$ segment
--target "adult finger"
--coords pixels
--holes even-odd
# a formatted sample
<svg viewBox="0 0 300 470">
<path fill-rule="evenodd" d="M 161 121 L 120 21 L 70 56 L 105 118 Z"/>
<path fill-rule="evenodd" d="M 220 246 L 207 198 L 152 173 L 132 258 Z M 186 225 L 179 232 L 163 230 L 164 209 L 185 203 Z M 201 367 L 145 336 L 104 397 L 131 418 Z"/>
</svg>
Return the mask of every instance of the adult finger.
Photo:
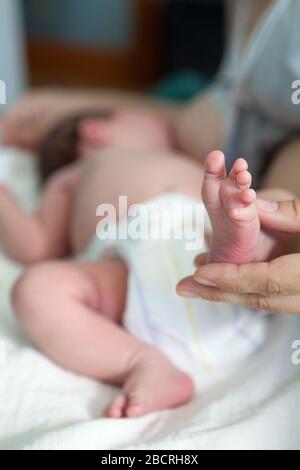
<svg viewBox="0 0 300 470">
<path fill-rule="evenodd" d="M 266 296 L 275 296 L 296 294 L 300 293 L 300 254 L 295 254 L 281 257 L 267 263 L 254 263 L 242 265 L 237 265 L 226 263 L 214 263 L 205 265 L 198 268 L 194 276 L 195 281 L 200 284 L 211 287 L 216 287 L 223 291 L 234 293 L 247 293 L 258 294 Z"/>
<path fill-rule="evenodd" d="M 262 224 L 265 228 L 286 232 L 296 233 L 300 233 L 300 199 L 295 199 L 287 201 L 282 201 L 276 202 L 257 199 L 257 205 L 259 212 L 260 220 Z"/>
<path fill-rule="evenodd" d="M 195 266 L 198 267 L 199 267 L 206 264 L 207 262 L 208 257 L 208 253 L 202 253 L 196 257 L 194 261 Z"/>
<path fill-rule="evenodd" d="M 198 295 L 199 289 L 203 286 L 199 286 L 199 285 L 192 276 L 189 276 L 179 281 L 176 287 L 177 294 L 184 297 L 189 297 L 193 298 L 200 297 L 200 295 Z"/>
<path fill-rule="evenodd" d="M 293 314 L 300 314 L 300 296 L 278 296 L 268 297 L 257 294 L 236 294 L 223 291 L 213 287 L 208 287 L 198 284 L 191 278 L 186 278 L 178 284 L 177 291 L 180 296 L 191 298 L 201 298 L 208 301 L 221 302 L 238 305 L 252 309 L 275 313 L 279 312 Z"/>
</svg>

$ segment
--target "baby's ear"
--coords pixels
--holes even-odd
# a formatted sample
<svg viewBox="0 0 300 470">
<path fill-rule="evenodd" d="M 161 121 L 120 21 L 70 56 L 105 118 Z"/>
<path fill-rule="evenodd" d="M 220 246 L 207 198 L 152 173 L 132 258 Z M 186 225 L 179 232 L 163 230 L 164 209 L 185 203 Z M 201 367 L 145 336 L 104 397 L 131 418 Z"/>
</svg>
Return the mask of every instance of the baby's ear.
<svg viewBox="0 0 300 470">
<path fill-rule="evenodd" d="M 110 133 L 109 126 L 107 122 L 103 120 L 94 118 L 86 118 L 81 121 L 79 125 L 79 133 L 80 139 L 82 144 L 86 144 L 90 146 L 101 146 L 109 144 L 111 139 Z"/>
</svg>

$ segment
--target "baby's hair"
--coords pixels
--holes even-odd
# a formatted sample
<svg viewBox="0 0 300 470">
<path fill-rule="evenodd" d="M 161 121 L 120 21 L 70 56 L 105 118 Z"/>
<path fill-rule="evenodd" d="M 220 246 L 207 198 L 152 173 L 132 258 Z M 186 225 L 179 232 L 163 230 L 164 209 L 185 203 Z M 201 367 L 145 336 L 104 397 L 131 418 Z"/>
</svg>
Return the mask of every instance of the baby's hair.
<svg viewBox="0 0 300 470">
<path fill-rule="evenodd" d="M 93 111 L 87 111 L 74 115 L 63 120 L 51 130 L 41 142 L 38 149 L 38 157 L 40 177 L 43 183 L 55 172 L 61 168 L 76 161 L 79 157 L 79 125 L 82 120 L 88 118 L 97 118 L 105 120 L 110 119 L 113 117 L 114 112 L 109 110 L 97 111 L 91 110 Z"/>
</svg>

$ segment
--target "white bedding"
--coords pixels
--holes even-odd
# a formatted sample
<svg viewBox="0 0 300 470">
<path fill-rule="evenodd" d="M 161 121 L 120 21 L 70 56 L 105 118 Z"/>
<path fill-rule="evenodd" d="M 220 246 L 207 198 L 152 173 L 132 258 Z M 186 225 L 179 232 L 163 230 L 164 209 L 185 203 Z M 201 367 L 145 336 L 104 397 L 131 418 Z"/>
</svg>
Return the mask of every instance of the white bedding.
<svg viewBox="0 0 300 470">
<path fill-rule="evenodd" d="M 264 348 L 233 377 L 207 390 L 188 405 L 173 411 L 157 413 L 138 419 L 109 420 L 101 418 L 101 412 L 116 392 L 114 388 L 72 374 L 58 367 L 33 348 L 14 319 L 9 302 L 9 294 L 12 284 L 21 271 L 19 267 L 1 255 L 0 265 L 0 449 L 202 449 L 300 449 L 300 366 L 292 363 L 292 342 L 300 339 L 300 317 L 276 316 L 271 323 L 269 335 Z M 29 209 L 34 203 L 36 191 L 36 180 L 32 162 L 17 152 L 0 149 L 0 179 L 9 183 L 16 191 Z"/>
</svg>

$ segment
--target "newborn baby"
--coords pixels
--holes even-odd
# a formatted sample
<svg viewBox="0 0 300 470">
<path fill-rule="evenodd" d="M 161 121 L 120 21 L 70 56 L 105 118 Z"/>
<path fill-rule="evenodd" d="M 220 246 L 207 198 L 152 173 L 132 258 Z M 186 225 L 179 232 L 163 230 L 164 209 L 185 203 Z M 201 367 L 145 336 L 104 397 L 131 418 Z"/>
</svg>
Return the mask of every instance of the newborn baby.
<svg viewBox="0 0 300 470">
<path fill-rule="evenodd" d="M 95 236 L 97 222 L 96 209 L 100 203 L 112 204 L 117 209 L 119 195 L 127 195 L 129 206 L 162 197 L 177 195 L 181 202 L 201 202 L 201 189 L 203 178 L 202 197 L 213 227 L 209 260 L 241 263 L 268 258 L 277 243 L 261 231 L 255 202 L 256 194 L 250 187 L 251 179 L 245 159 L 238 159 L 227 177 L 224 156 L 220 151 L 212 152 L 206 159 L 204 176 L 200 167 L 172 151 L 168 132 L 154 116 L 121 113 L 105 119 L 95 117 L 83 118 L 78 125 L 78 160 L 54 174 L 46 186 L 36 213 L 32 215 L 26 214 L 4 188 L 0 196 L 1 243 L 6 252 L 19 261 L 31 265 L 14 287 L 12 296 L 15 313 L 34 344 L 58 364 L 77 373 L 120 386 L 122 390 L 104 412 L 108 418 L 137 417 L 153 411 L 179 406 L 193 398 L 194 386 L 192 379 L 184 369 L 184 358 L 177 363 L 171 352 L 184 340 L 172 323 L 172 315 L 177 315 L 184 331 L 187 317 L 193 324 L 187 346 L 192 354 L 201 347 L 214 351 L 226 337 L 228 348 L 212 354 L 212 363 L 218 364 L 218 354 L 230 361 L 236 354 L 234 347 L 245 356 L 256 350 L 263 341 L 264 320 L 250 314 L 247 334 L 253 332 L 253 337 L 245 339 L 246 333 L 240 335 L 237 326 L 238 318 L 231 311 L 214 313 L 218 306 L 199 301 L 197 314 L 192 312 L 192 304 L 185 304 L 188 317 L 180 313 L 184 300 L 175 295 L 175 284 L 183 274 L 180 270 L 180 260 L 189 259 L 188 269 L 192 270 L 192 255 L 175 249 L 175 257 L 168 254 L 169 246 L 151 241 L 140 244 L 132 241 L 123 248 L 113 251 L 97 249 L 102 243 Z M 146 312 L 154 326 L 151 337 L 144 332 L 141 317 Z M 202 343 L 195 336 L 197 317 L 205 322 Z M 118 223 L 122 224 L 128 214 L 117 212 Z M 147 269 L 152 277 L 147 285 L 153 289 L 148 292 L 143 282 L 147 282 Z M 56 260 L 70 254 L 75 255 L 75 259 L 67 261 Z M 83 259 L 86 252 L 93 253 L 91 262 Z M 160 310 L 155 302 L 159 297 L 164 300 Z M 205 351 L 200 353 L 205 368 Z M 177 277 L 172 274 L 177 266 Z M 171 288 L 162 286 L 165 281 Z"/>
</svg>

